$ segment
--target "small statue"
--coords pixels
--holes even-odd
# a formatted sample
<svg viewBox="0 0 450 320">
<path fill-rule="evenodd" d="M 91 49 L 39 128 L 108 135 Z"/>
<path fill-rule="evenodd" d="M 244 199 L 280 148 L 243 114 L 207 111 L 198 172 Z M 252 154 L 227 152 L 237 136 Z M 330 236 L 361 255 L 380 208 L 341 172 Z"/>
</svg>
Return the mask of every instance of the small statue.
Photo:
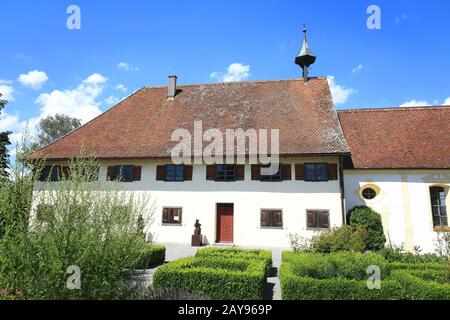
<svg viewBox="0 0 450 320">
<path fill-rule="evenodd" d="M 201 235 L 201 224 L 199 223 L 199 219 L 197 219 L 195 224 L 194 226 L 195 228 L 194 235 L 199 236 Z"/>
</svg>

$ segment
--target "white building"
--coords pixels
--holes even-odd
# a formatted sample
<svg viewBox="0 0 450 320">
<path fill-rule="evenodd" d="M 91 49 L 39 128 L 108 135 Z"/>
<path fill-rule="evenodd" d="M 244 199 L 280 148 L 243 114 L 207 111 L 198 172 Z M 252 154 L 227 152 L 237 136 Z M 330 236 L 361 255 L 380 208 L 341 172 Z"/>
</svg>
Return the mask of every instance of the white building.
<svg viewBox="0 0 450 320">
<path fill-rule="evenodd" d="M 405 244 L 410 251 L 417 245 L 432 252 L 437 231 L 449 231 L 446 208 L 449 203 L 450 175 L 450 107 L 404 108 L 335 112 L 327 78 L 307 78 L 307 67 L 315 59 L 305 44 L 296 61 L 304 70 L 304 79 L 176 86 L 176 77 L 170 77 L 169 87 L 144 87 L 97 118 L 57 141 L 36 152 L 35 158 L 45 158 L 54 170 L 59 170 L 84 147 L 88 154 L 96 156 L 101 165 L 99 180 L 108 183 L 121 173 L 122 189 L 151 195 L 155 205 L 154 222 L 148 227 L 148 236 L 152 241 L 164 243 L 190 243 L 195 221 L 200 219 L 205 244 L 228 243 L 244 246 L 289 247 L 289 233 L 298 233 L 308 238 L 315 232 L 345 224 L 346 211 L 357 205 L 369 205 L 381 214 L 387 238 L 394 244 Z M 202 134 L 213 128 L 223 133 L 228 130 L 279 130 L 280 169 L 277 175 L 263 176 L 259 165 L 233 163 L 212 165 L 196 164 L 174 165 L 170 154 L 177 141 L 171 141 L 175 129 L 184 129 L 194 135 L 194 124 L 202 121 Z M 195 153 L 199 146 L 192 141 L 188 148 Z M 235 156 L 253 156 L 248 145 L 244 153 Z M 210 144 L 200 141 L 200 150 Z M 49 167 L 43 178 L 51 176 Z"/>
</svg>

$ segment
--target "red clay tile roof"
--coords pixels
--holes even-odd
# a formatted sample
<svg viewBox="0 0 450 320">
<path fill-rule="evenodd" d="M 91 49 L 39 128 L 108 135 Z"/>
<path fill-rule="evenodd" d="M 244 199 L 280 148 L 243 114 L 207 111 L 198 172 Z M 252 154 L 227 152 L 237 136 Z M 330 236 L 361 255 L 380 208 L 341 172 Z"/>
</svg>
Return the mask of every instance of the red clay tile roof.
<svg viewBox="0 0 450 320">
<path fill-rule="evenodd" d="M 437 169 L 443 169 L 450 168 L 450 106 L 445 107 L 421 107 L 377 109 L 351 110 L 338 111 L 339 118 L 352 155 L 353 167 L 359 169 L 387 169 L 391 168 L 402 169 L 430 168 Z"/>
<path fill-rule="evenodd" d="M 59 140 L 36 152 L 33 156 L 37 158 L 58 159 L 72 158 L 80 154 L 82 144 L 87 153 L 100 159 L 131 158 L 165 158 L 170 157 L 171 148 L 177 143 L 171 141 L 171 134 L 175 128 L 187 128 L 192 134 L 194 121 L 203 120 L 203 130 L 218 128 L 223 132 L 227 129 L 280 129 L 280 155 L 322 154 L 337 154 L 348 153 L 348 148 L 342 132 L 326 78 L 312 78 L 306 85 L 302 79 L 271 81 L 257 81 L 200 85 L 189 85 L 176 87 L 179 91 L 174 101 L 167 101 L 167 87 L 145 87 L 92 121 Z"/>
</svg>

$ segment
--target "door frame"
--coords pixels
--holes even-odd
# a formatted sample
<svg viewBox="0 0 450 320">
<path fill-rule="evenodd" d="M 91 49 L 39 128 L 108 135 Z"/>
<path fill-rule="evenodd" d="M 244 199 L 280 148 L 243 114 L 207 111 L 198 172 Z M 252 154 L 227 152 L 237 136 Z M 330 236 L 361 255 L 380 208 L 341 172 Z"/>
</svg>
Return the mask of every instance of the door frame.
<svg viewBox="0 0 450 320">
<path fill-rule="evenodd" d="M 234 244 L 234 240 L 235 236 L 234 237 L 235 226 L 235 222 L 234 215 L 235 211 L 234 210 L 235 206 L 234 203 L 226 202 L 217 202 L 215 205 L 215 243 L 218 244 Z M 218 210 L 220 205 L 231 205 L 232 207 L 232 211 L 233 231 L 233 238 L 231 242 L 220 242 L 218 238 L 219 236 L 218 227 L 219 229 L 219 222 L 218 217 L 219 219 Z"/>
</svg>

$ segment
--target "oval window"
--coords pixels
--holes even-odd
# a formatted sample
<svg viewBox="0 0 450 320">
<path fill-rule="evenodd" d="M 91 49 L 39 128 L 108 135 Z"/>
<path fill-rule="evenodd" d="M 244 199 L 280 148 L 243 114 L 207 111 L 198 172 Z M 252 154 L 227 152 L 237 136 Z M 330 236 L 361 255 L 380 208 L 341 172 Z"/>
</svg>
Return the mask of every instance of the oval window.
<svg viewBox="0 0 450 320">
<path fill-rule="evenodd" d="M 361 193 L 364 199 L 368 200 L 372 200 L 372 199 L 376 198 L 377 194 L 377 192 L 372 188 L 364 188 Z"/>
</svg>

